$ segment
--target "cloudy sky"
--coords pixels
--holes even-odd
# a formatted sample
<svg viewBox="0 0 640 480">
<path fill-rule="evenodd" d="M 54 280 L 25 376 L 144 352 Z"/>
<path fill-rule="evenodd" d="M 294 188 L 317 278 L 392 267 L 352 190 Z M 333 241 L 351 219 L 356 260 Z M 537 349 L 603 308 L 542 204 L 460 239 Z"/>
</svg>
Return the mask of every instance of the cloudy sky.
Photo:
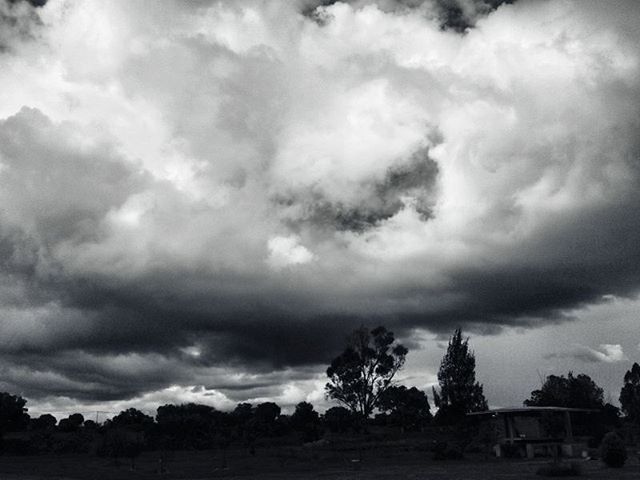
<svg viewBox="0 0 640 480">
<path fill-rule="evenodd" d="M 447 336 L 459 325 L 470 337 L 490 405 L 519 405 L 548 373 L 586 372 L 616 401 L 626 368 L 640 360 L 638 318 L 640 307 L 640 5 L 637 1 L 541 0 L 463 0 L 253 1 L 54 0 L 33 2 L 0 0 L 0 389 L 27 396 L 32 411 L 115 410 L 134 405 L 151 411 L 164 402 L 198 401 L 227 409 L 239 401 L 275 400 L 285 406 L 307 399 L 322 406 L 325 365 L 341 350 L 346 334 L 359 325 L 387 325 L 411 349 L 401 382 L 425 388 L 433 384 Z"/>
</svg>

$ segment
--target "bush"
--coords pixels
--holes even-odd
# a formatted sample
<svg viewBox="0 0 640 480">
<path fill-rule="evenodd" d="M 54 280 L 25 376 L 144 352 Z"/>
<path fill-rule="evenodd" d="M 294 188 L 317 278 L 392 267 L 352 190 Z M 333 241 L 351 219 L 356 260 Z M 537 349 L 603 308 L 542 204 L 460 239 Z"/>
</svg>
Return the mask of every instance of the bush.
<svg viewBox="0 0 640 480">
<path fill-rule="evenodd" d="M 461 459 L 463 456 L 461 449 L 446 442 L 440 441 L 442 442 L 434 442 L 432 447 L 433 457 L 434 460 L 450 460 Z"/>
<path fill-rule="evenodd" d="M 57 454 L 80 453 L 87 453 L 90 448 L 90 442 L 88 438 L 82 435 L 76 434 L 57 435 L 51 442 L 51 448 L 53 452 Z"/>
<path fill-rule="evenodd" d="M 614 432 L 608 432 L 603 439 L 600 448 L 600 453 L 602 461 L 609 467 L 619 468 L 623 466 L 627 458 L 626 448 L 623 440 Z"/>
<path fill-rule="evenodd" d="M 33 447 L 29 439 L 15 438 L 10 438 L 8 439 L 3 439 L 2 444 L 2 452 L 13 455 L 28 455 L 33 453 Z"/>
<path fill-rule="evenodd" d="M 569 463 L 551 463 L 541 466 L 535 473 L 540 476 L 551 477 L 560 477 L 579 476 L 583 473 L 580 464 L 573 462 Z"/>
</svg>

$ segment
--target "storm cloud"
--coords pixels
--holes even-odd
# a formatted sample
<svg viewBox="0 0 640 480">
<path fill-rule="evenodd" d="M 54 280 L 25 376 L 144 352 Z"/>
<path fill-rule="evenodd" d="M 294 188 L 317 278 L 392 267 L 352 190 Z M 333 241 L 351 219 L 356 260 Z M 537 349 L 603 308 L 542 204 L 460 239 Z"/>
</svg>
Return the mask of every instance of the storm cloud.
<svg viewBox="0 0 640 480">
<path fill-rule="evenodd" d="M 149 2 L 51 0 L 42 6 L 0 1 L 0 325 L 3 387 L 37 399 L 73 398 L 88 401 L 165 398 L 173 390 L 213 396 L 222 407 L 242 398 L 316 398 L 322 391 L 318 371 L 338 352 L 347 333 L 356 326 L 384 324 L 408 341 L 420 330 L 444 335 L 459 325 L 472 332 L 494 333 L 507 326 L 532 327 L 571 320 L 574 309 L 599 303 L 607 296 L 634 297 L 640 288 L 640 138 L 639 5 L 631 1 L 422 2 Z M 612 351 L 582 350 L 588 358 L 611 358 Z"/>
</svg>

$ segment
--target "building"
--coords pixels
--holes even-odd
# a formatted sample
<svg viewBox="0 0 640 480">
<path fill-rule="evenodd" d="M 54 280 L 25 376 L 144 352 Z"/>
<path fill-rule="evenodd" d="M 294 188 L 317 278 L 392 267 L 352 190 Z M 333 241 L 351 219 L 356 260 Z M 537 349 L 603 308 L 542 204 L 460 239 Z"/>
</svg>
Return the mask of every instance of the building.
<svg viewBox="0 0 640 480">
<path fill-rule="evenodd" d="M 497 457 L 513 455 L 531 458 L 537 455 L 559 455 L 571 457 L 584 455 L 587 450 L 587 443 L 590 437 L 584 431 L 574 434 L 574 418 L 579 416 L 582 424 L 586 418 L 599 410 L 546 406 L 544 407 L 529 407 L 501 408 L 480 412 L 469 413 L 468 416 L 477 420 L 478 424 L 479 440 L 490 443 Z"/>
</svg>

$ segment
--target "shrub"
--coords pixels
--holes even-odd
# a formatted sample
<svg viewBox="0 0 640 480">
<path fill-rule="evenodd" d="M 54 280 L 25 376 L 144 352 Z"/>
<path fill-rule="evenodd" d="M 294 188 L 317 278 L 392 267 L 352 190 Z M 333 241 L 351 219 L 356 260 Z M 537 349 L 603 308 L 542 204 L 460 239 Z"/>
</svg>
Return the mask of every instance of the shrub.
<svg viewBox="0 0 640 480">
<path fill-rule="evenodd" d="M 13 455 L 28 455 L 33 453 L 33 447 L 31 441 L 27 439 L 19 438 L 10 438 L 8 439 L 3 439 L 2 444 L 2 452 Z"/>
<path fill-rule="evenodd" d="M 540 476 L 551 477 L 560 477 L 579 476 L 583 473 L 580 464 L 573 462 L 569 463 L 552 463 L 546 464 L 540 467 L 535 473 Z"/>
<path fill-rule="evenodd" d="M 626 448 L 623 440 L 614 432 L 608 432 L 603 439 L 600 448 L 601 460 L 609 467 L 619 468 L 623 466 L 627 458 Z"/>
<path fill-rule="evenodd" d="M 455 446 L 449 444 L 448 442 L 441 441 L 439 442 L 434 442 L 432 447 L 433 457 L 434 460 L 450 460 L 461 459 L 463 456 L 461 449 Z"/>
</svg>

